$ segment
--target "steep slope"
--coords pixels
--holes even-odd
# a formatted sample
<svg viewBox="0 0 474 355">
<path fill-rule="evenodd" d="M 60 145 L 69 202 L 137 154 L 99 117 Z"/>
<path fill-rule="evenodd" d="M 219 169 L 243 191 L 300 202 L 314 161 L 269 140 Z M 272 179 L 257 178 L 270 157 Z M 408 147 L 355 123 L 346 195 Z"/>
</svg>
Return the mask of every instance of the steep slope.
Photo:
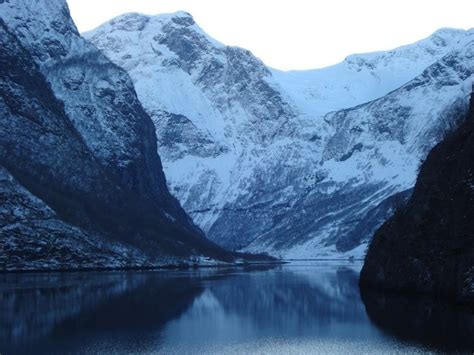
<svg viewBox="0 0 474 355">
<path fill-rule="evenodd" d="M 83 215 L 74 219 L 87 219 L 87 214 L 96 214 L 108 202 L 117 203 L 118 187 L 110 183 L 82 143 L 65 116 L 61 105 L 53 95 L 50 88 L 29 55 L 0 20 L 1 45 L 0 62 L 1 81 L 0 88 L 0 181 L 0 228 L 2 251 L 0 262 L 1 270 L 55 268 L 132 266 L 145 262 L 145 256 L 133 248 L 100 238 L 92 231 L 88 232 L 65 223 L 45 202 L 35 196 L 14 178 L 13 174 L 38 195 L 49 201 L 66 216 L 74 218 L 71 214 Z"/>
<path fill-rule="evenodd" d="M 153 125 L 138 101 L 132 84 L 126 72 L 115 66 L 92 45 L 80 36 L 69 14 L 66 2 L 62 0 L 32 2 L 25 0 L 14 0 L 1 4 L 2 17 L 24 46 L 31 54 L 52 87 L 54 93 L 64 103 L 66 112 L 86 144 L 105 169 L 124 183 L 134 192 L 160 200 L 171 215 L 180 215 L 179 208 L 168 193 L 163 175 L 159 173 L 161 166 L 156 150 Z"/>
<path fill-rule="evenodd" d="M 365 260 L 360 282 L 362 286 L 390 289 L 399 291 L 422 292 L 451 298 L 460 301 L 474 302 L 474 194 L 473 190 L 474 164 L 474 93 L 471 97 L 471 108 L 466 120 L 454 133 L 450 134 L 431 151 L 421 168 L 413 195 L 406 206 L 398 210 L 376 233 Z"/>
<path fill-rule="evenodd" d="M 238 183 L 250 171 L 265 149 L 276 137 L 289 129 L 286 125 L 296 114 L 270 80 L 271 75 L 268 69 L 248 51 L 238 48 L 224 46 L 209 38 L 195 23 L 188 13 L 149 17 L 137 14 L 129 14 L 116 18 L 96 31 L 84 34 L 102 50 L 115 63 L 126 69 L 132 76 L 140 98 L 155 123 L 161 153 L 166 165 L 166 173 L 174 193 L 179 197 L 182 204 L 201 226 L 208 230 L 217 215 L 198 213 L 203 210 L 222 209 L 225 202 L 240 193 Z"/>
<path fill-rule="evenodd" d="M 115 267 L 164 264 L 175 258 L 203 255 L 232 261 L 233 256 L 207 240 L 168 191 L 157 150 L 153 124 L 139 103 L 130 80 L 125 72 L 111 63 L 90 44 L 79 36 L 63 0 L 44 2 L 14 1 L 1 3 L 1 102 L 0 164 L 2 185 L 1 234 L 5 253 L 2 257 L 2 269 L 19 269 Z"/>
<path fill-rule="evenodd" d="M 281 73 L 271 70 L 245 50 L 227 47 L 208 37 L 187 13 L 151 16 L 127 14 L 114 19 L 85 35 L 114 62 L 129 72 L 137 88 L 137 94 L 154 122 L 170 188 L 197 223 L 211 239 L 228 248 L 259 252 L 264 251 L 287 257 L 307 257 L 362 256 L 373 232 L 393 211 L 393 206 L 404 203 L 415 181 L 417 167 L 430 148 L 439 141 L 446 130 L 457 125 L 449 112 L 465 110 L 474 64 L 472 53 L 473 31 L 441 30 L 426 40 L 392 51 L 353 56 L 338 66 L 305 74 Z M 307 88 L 325 92 L 311 100 L 303 95 Z M 422 101 L 429 109 L 419 108 Z"/>
</svg>

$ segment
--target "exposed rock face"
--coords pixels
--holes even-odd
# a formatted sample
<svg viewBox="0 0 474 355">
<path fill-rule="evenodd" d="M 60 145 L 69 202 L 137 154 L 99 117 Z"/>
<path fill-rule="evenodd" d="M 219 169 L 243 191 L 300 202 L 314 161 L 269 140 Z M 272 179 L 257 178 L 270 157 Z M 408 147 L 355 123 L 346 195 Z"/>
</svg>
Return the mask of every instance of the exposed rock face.
<svg viewBox="0 0 474 355">
<path fill-rule="evenodd" d="M 412 196 L 407 205 L 401 208 L 377 231 L 371 244 L 362 270 L 360 282 L 362 287 L 371 287 L 411 292 L 420 292 L 462 301 L 474 302 L 474 93 L 471 97 L 471 108 L 464 123 L 453 133 L 447 135 L 444 140 L 432 150 L 423 164 Z"/>
<path fill-rule="evenodd" d="M 389 51 L 351 56 L 338 65 L 316 71 L 280 72 L 268 68 L 248 51 L 223 45 L 206 35 L 187 13 L 151 16 L 127 14 L 116 18 L 85 35 L 115 63 L 128 71 L 135 84 L 139 98 L 155 123 L 164 169 L 171 189 L 186 210 L 213 241 L 230 248 L 294 258 L 363 256 L 373 232 L 394 212 L 394 196 L 414 187 L 419 162 L 442 137 L 445 131 L 457 126 L 455 112 L 465 112 L 474 69 L 474 31 L 442 30 L 417 43 Z"/>
<path fill-rule="evenodd" d="M 156 140 L 152 123 L 142 107 L 136 96 L 133 85 L 126 72 L 114 65 L 91 44 L 80 36 L 71 18 L 65 0 L 60 0 L 32 2 L 27 0 L 12 0 L 1 4 L 2 16 L 6 24 L 30 53 L 51 86 L 55 96 L 63 102 L 66 113 L 88 148 L 107 172 L 113 175 L 131 190 L 146 197 L 154 197 L 164 202 L 171 214 L 179 215 L 179 209 L 168 193 L 161 169 L 161 164 L 156 152 Z"/>
<path fill-rule="evenodd" d="M 153 124 L 137 99 L 132 83 L 124 71 L 111 63 L 90 44 L 79 36 L 63 0 L 33 2 L 12 0 L 0 3 L 0 78 L 0 227 L 2 254 L 0 258 L 0 269 L 5 270 L 94 268 L 162 265 L 177 259 L 200 255 L 230 260 L 232 256 L 207 240 L 168 191 L 157 150 Z"/>
</svg>

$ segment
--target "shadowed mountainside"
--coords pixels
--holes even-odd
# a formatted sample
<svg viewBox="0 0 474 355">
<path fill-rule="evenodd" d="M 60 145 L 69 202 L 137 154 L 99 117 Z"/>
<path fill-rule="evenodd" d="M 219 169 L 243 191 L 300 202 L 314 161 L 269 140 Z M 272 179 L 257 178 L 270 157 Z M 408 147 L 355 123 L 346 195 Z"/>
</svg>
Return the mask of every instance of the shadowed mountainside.
<svg viewBox="0 0 474 355">
<path fill-rule="evenodd" d="M 423 164 L 412 196 L 407 205 L 399 209 L 376 233 L 365 260 L 360 282 L 362 287 L 373 287 L 401 291 L 426 293 L 436 296 L 446 297 L 459 301 L 474 302 L 474 94 L 472 94 L 470 109 L 461 126 L 452 133 L 448 134 L 443 141 L 432 150 Z"/>
</svg>

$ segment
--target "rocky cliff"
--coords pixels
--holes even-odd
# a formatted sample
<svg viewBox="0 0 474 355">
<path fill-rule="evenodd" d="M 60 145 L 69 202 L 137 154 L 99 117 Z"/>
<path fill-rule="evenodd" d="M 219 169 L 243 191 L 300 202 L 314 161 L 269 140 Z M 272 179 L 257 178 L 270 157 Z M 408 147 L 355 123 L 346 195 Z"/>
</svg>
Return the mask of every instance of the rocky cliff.
<svg viewBox="0 0 474 355">
<path fill-rule="evenodd" d="M 0 228 L 2 252 L 0 266 L 2 270 L 93 268 L 163 265 L 201 255 L 231 261 L 233 256 L 208 241 L 183 210 L 168 190 L 158 154 L 153 123 L 138 101 L 131 80 L 123 70 L 113 64 L 78 34 L 63 0 L 33 2 L 19 0 L 1 1 L 0 38 L 0 127 L 0 200 Z"/>
<path fill-rule="evenodd" d="M 401 208 L 377 231 L 371 244 L 361 274 L 360 285 L 365 288 L 378 288 L 400 291 L 425 293 L 440 297 L 445 297 L 459 301 L 474 302 L 474 94 L 472 94 L 470 110 L 459 128 L 452 133 L 447 134 L 443 141 L 431 151 L 421 168 L 413 194 L 407 205 Z"/>
</svg>

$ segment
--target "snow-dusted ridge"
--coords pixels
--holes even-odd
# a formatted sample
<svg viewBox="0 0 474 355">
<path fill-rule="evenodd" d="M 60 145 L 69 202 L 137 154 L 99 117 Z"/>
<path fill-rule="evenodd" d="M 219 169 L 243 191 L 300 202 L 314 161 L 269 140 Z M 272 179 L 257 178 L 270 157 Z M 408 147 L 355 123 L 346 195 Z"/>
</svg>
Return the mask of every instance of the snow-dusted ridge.
<svg viewBox="0 0 474 355">
<path fill-rule="evenodd" d="M 171 190 L 211 239 L 228 248 L 268 252 L 286 257 L 363 256 L 366 244 L 375 229 L 407 195 L 394 195 L 410 189 L 414 183 L 419 162 L 465 109 L 474 71 L 472 51 L 474 31 L 444 29 L 421 41 L 389 51 L 349 56 L 345 61 L 332 67 L 302 72 L 282 72 L 268 68 L 247 50 L 223 45 L 213 40 L 200 29 L 189 14 L 181 13 L 153 16 L 133 14 L 123 15 L 84 35 L 115 63 L 127 70 L 133 80 L 140 100 L 154 121 L 164 168 Z"/>
<path fill-rule="evenodd" d="M 411 44 L 385 51 L 349 55 L 343 62 L 328 67 L 312 70 L 284 71 L 272 69 L 272 73 L 277 82 L 287 91 L 302 113 L 315 116 L 325 113 L 355 106 L 381 97 L 394 90 L 421 74 L 423 70 L 455 49 L 461 48 L 474 38 L 474 29 L 466 31 L 459 29 L 444 28 L 436 31 L 429 37 Z"/>
</svg>

